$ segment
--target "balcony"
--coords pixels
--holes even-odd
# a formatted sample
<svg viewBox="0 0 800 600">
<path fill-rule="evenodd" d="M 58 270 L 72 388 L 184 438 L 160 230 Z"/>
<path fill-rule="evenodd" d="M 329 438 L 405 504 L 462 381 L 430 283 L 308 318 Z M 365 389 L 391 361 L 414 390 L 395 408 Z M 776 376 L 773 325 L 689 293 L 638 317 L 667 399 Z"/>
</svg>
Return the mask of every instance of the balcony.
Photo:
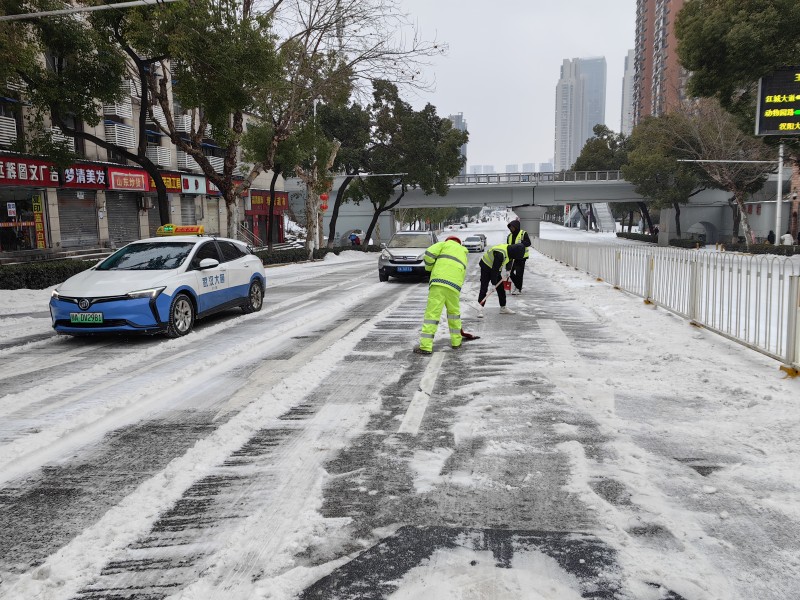
<svg viewBox="0 0 800 600">
<path fill-rule="evenodd" d="M 218 173 L 222 173 L 224 169 L 224 158 L 212 156 L 206 156 L 212 168 Z"/>
<path fill-rule="evenodd" d="M 146 150 L 146 155 L 152 162 L 161 167 L 168 168 L 172 168 L 172 159 L 170 150 L 171 149 L 159 146 L 148 146 Z"/>
<path fill-rule="evenodd" d="M 149 124 L 157 125 L 155 124 L 161 125 L 165 129 L 167 128 L 166 124 L 166 120 L 162 107 L 157 105 L 154 105 L 150 107 L 153 113 L 152 119 L 149 115 L 149 109 L 148 112 L 148 116 L 146 122 Z"/>
<path fill-rule="evenodd" d="M 105 121 L 105 136 L 107 141 L 118 146 L 125 148 L 132 149 L 136 147 L 136 138 L 134 128 L 130 126 L 114 122 Z"/>
<path fill-rule="evenodd" d="M 194 158 L 189 155 L 185 152 L 181 150 L 177 150 L 177 165 L 178 169 L 182 169 L 194 171 L 200 172 L 200 169 Z"/>
<path fill-rule="evenodd" d="M 75 153 L 75 141 L 74 137 L 67 136 L 63 134 L 59 127 L 50 127 L 51 137 L 54 143 L 65 143 L 71 152 Z"/>
<path fill-rule="evenodd" d="M 183 133 L 191 133 L 191 115 L 176 115 L 174 118 L 176 131 Z"/>
<path fill-rule="evenodd" d="M 10 145 L 16 142 L 17 138 L 17 124 L 15 118 L 0 116 L 0 145 Z"/>
<path fill-rule="evenodd" d="M 109 104 L 103 104 L 103 114 L 106 116 L 114 116 L 124 118 L 132 119 L 132 104 L 130 95 L 126 95 L 120 102 Z"/>
<path fill-rule="evenodd" d="M 132 98 L 141 98 L 141 86 L 140 81 L 132 79 L 126 79 L 123 83 L 123 91 L 126 96 L 128 95 Z"/>
</svg>

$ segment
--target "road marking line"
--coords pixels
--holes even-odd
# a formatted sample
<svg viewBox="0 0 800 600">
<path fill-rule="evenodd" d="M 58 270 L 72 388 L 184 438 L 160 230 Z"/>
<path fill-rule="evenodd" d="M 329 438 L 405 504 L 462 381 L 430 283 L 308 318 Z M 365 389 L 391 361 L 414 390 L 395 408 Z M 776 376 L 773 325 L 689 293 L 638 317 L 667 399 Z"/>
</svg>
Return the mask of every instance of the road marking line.
<svg viewBox="0 0 800 600">
<path fill-rule="evenodd" d="M 420 382 L 420 389 L 415 393 L 397 433 L 409 433 L 413 435 L 417 435 L 423 417 L 425 412 L 444 358 L 444 353 L 438 352 L 433 354 L 423 375 Z"/>
</svg>

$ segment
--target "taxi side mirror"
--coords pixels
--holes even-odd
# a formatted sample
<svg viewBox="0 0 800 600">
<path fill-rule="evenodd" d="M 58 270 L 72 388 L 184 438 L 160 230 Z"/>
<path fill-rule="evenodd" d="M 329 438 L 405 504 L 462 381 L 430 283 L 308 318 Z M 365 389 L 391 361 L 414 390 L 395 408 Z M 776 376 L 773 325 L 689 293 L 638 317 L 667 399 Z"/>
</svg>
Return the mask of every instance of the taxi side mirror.
<svg viewBox="0 0 800 600">
<path fill-rule="evenodd" d="M 200 261 L 198 268 L 200 270 L 205 270 L 216 267 L 220 264 L 218 260 L 211 258 L 205 258 Z"/>
</svg>

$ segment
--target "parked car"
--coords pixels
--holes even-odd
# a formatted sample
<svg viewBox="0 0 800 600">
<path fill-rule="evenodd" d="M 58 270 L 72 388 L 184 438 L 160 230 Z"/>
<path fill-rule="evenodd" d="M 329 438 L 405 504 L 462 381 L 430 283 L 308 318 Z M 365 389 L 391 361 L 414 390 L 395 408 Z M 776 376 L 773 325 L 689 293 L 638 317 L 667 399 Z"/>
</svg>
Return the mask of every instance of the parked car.
<svg viewBox="0 0 800 600">
<path fill-rule="evenodd" d="M 129 332 L 164 333 L 170 337 L 184 336 L 191 331 L 196 320 L 228 308 L 239 307 L 247 314 L 262 309 L 266 279 L 263 265 L 244 243 L 236 240 L 203 236 L 172 236 L 144 239 L 127 245 L 93 267 L 68 279 L 53 291 L 50 306 L 53 327 L 58 333 L 74 335 Z"/>
<path fill-rule="evenodd" d="M 481 252 L 485 250 L 485 242 L 480 236 L 476 235 L 472 235 L 465 238 L 463 242 L 463 246 L 468 249 L 469 252 Z"/>
<path fill-rule="evenodd" d="M 402 231 L 394 234 L 379 256 L 378 263 L 379 280 L 384 282 L 388 281 L 390 276 L 401 278 L 413 277 L 422 278 L 429 276 L 424 267 L 424 254 L 427 248 L 439 240 L 433 231 Z"/>
</svg>

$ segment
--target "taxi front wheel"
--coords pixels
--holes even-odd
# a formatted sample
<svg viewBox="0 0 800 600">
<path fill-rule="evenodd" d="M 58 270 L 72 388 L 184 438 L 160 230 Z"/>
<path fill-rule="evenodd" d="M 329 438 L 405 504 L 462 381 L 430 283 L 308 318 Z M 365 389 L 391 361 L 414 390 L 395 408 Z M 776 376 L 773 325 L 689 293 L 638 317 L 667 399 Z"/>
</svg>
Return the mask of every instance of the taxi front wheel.
<svg viewBox="0 0 800 600">
<path fill-rule="evenodd" d="M 171 302 L 169 316 L 169 323 L 167 331 L 167 335 L 172 338 L 183 336 L 189 333 L 192 329 L 195 319 L 194 308 L 190 298 L 185 293 L 179 293 Z"/>
<path fill-rule="evenodd" d="M 248 296 L 246 301 L 242 306 L 243 313 L 247 314 L 260 311 L 263 304 L 263 291 L 259 282 L 253 281 L 250 286 Z"/>
</svg>

